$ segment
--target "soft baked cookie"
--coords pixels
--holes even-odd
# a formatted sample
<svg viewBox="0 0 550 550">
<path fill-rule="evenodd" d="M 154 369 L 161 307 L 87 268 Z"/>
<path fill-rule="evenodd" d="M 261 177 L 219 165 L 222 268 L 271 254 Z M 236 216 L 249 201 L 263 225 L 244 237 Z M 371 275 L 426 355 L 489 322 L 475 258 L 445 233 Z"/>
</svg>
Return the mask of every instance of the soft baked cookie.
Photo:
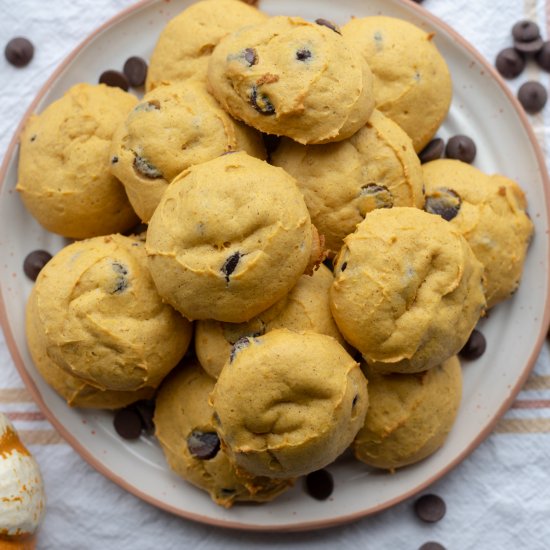
<svg viewBox="0 0 550 550">
<path fill-rule="evenodd" d="M 155 434 L 160 444 L 170 468 L 187 481 L 209 493 L 214 502 L 228 508 L 236 501 L 249 501 L 264 502 L 272 500 L 293 485 L 291 479 L 273 479 L 253 476 L 244 472 L 239 472 L 221 445 L 214 418 L 214 411 L 208 402 L 209 396 L 215 385 L 215 380 L 207 375 L 197 364 L 189 363 L 171 373 L 161 387 L 157 396 L 154 416 Z"/>
<path fill-rule="evenodd" d="M 21 135 L 17 189 L 26 207 L 46 230 L 65 236 L 78 239 L 124 231 L 135 225 L 138 220 L 129 202 L 122 185 L 110 172 L 109 150 L 113 133 L 138 101 L 134 96 L 120 89 L 103 85 L 77 84 L 68 90 L 62 98 L 52 103 L 41 113 L 30 118 Z"/>
<path fill-rule="evenodd" d="M 211 91 L 225 109 L 236 118 L 266 133 L 287 136 L 301 143 L 319 143 L 344 139 L 350 136 L 366 123 L 374 107 L 373 78 L 369 68 L 362 56 L 345 42 L 339 32 L 322 25 L 307 22 L 299 17 L 272 17 L 263 23 L 243 28 L 224 38 L 212 53 L 208 70 L 208 83 Z"/>
<path fill-rule="evenodd" d="M 411 138 L 417 153 L 430 141 L 445 118 L 450 107 L 452 96 L 452 82 L 446 62 L 433 42 L 433 33 L 429 33 L 404 20 L 380 16 L 353 19 L 341 28 L 344 40 L 363 54 L 374 76 L 374 91 L 376 107 L 400 126 Z"/>
<path fill-rule="evenodd" d="M 279 300 L 294 286 L 309 264 L 313 238 L 312 226 L 306 206 L 294 179 L 282 170 L 238 151 L 192 167 L 176 178 L 166 191 L 150 221 L 146 244 L 150 270 L 160 295 L 189 319 L 211 319 L 235 323 L 247 321 Z"/>
<path fill-rule="evenodd" d="M 461 400 L 462 386 L 462 374 L 458 358 L 453 356 L 442 364 L 422 373 L 381 375 L 366 369 L 366 375 L 369 381 L 369 407 L 364 425 L 359 431 L 353 443 L 353 448 L 356 458 L 371 466 L 391 470 L 415 463 L 429 456 L 442 446 L 454 423 Z"/>
<path fill-rule="evenodd" d="M 158 386 L 167 373 L 176 365 L 187 349 L 191 338 L 191 324 L 168 305 L 163 303 L 149 274 L 143 242 L 134 238 L 112 235 L 73 243 L 56 254 L 40 272 L 34 288 L 32 311 L 37 318 L 34 327 L 42 330 L 43 344 L 51 360 L 59 367 L 99 389 L 122 391 L 131 391 Z M 33 357 L 41 350 L 30 350 Z"/>
<path fill-rule="evenodd" d="M 299 333 L 278 329 L 259 337 L 241 339 L 234 347 L 230 363 L 222 370 L 211 396 L 211 403 L 219 418 L 218 431 L 231 456 L 238 465 L 251 473 L 277 478 L 285 478 L 303 475 L 322 468 L 332 462 L 348 447 L 363 424 L 368 405 L 367 382 L 356 362 L 334 338 L 310 332 Z"/>
<path fill-rule="evenodd" d="M 193 4 L 171 20 L 162 31 L 149 62 L 146 84 L 146 90 L 149 91 L 163 83 L 174 82 L 193 79 L 205 82 L 209 58 L 215 47 L 224 36 L 244 26 L 259 23 L 267 19 L 267 15 L 239 0 L 204 0 Z"/>
<path fill-rule="evenodd" d="M 272 155 L 272 163 L 282 168 L 295 177 L 306 201 L 313 223 L 325 238 L 325 246 L 331 254 L 337 253 L 346 235 L 352 233 L 368 212 L 376 208 L 390 208 L 394 206 L 411 206 L 422 208 L 424 201 L 422 189 L 422 172 L 420 162 L 409 137 L 399 126 L 375 109 L 366 125 L 351 137 L 337 143 L 304 146 L 285 138 Z"/>
<path fill-rule="evenodd" d="M 425 208 L 428 212 L 440 215 L 451 222 L 467 240 L 478 260 L 485 266 L 485 289 L 487 304 L 489 308 L 511 296 L 518 287 L 528 246 L 533 233 L 533 225 L 526 212 L 527 203 L 523 192 L 516 182 L 501 175 L 487 175 L 469 164 L 451 159 L 441 159 L 423 165 L 423 169 L 427 196 Z"/>
<path fill-rule="evenodd" d="M 345 240 L 335 266 L 335 280 L 330 293 L 332 313 L 339 328 L 346 340 L 358 349 L 374 372 L 419 372 L 436 366 L 455 354 L 463 347 L 485 307 L 482 279 L 483 268 L 466 241 L 455 227 L 439 217 L 415 208 L 397 207 L 372 211 Z"/>
<path fill-rule="evenodd" d="M 115 133 L 111 149 L 111 168 L 113 173 L 124 185 L 132 206 L 143 221 L 148 222 L 166 188 L 177 175 L 190 166 L 215 158 L 228 151 L 244 150 L 253 156 L 264 159 L 265 151 L 260 135 L 253 129 L 235 121 L 225 113 L 203 86 L 195 82 L 185 82 L 173 85 L 161 86 L 146 95 L 128 116 Z"/>
<path fill-rule="evenodd" d="M 217 378 L 223 367 L 229 361 L 232 348 L 241 338 L 259 336 L 279 327 L 295 331 L 310 331 L 330 335 L 344 345 L 344 340 L 340 334 L 332 317 L 329 304 L 329 290 L 333 282 L 332 272 L 323 264 L 312 275 L 302 275 L 298 282 L 286 296 L 271 307 L 246 323 L 236 324 L 209 320 L 197 321 L 195 332 L 195 350 L 199 361 L 208 374 Z"/>
</svg>

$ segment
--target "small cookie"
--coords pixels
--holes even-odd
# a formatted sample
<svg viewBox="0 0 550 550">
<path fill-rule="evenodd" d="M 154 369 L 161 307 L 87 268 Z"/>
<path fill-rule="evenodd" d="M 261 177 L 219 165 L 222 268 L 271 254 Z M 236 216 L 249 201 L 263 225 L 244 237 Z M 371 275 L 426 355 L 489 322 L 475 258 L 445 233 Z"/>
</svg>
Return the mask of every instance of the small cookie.
<svg viewBox="0 0 550 550">
<path fill-rule="evenodd" d="M 17 189 L 26 207 L 42 226 L 49 231 L 71 238 L 80 239 L 124 231 L 135 225 L 138 221 L 121 184 L 110 172 L 109 150 L 113 133 L 137 102 L 136 97 L 120 89 L 103 85 L 76 84 L 62 98 L 49 105 L 43 112 L 30 118 L 21 136 Z"/>
<path fill-rule="evenodd" d="M 483 268 L 458 230 L 444 220 L 415 208 L 398 207 L 374 210 L 357 226 L 357 230 L 346 238 L 335 265 L 335 280 L 330 293 L 332 314 L 345 339 L 360 351 L 373 372 L 388 373 L 394 372 L 413 373 L 432 368 L 454 355 L 463 347 L 485 308 L 485 300 L 482 281 Z"/>
<path fill-rule="evenodd" d="M 196 364 L 184 364 L 171 374 L 162 385 L 157 396 L 154 416 L 155 434 L 160 444 L 170 468 L 182 478 L 210 494 L 213 501 L 222 506 L 228 508 L 238 501 L 266 502 L 272 500 L 292 486 L 292 479 L 274 479 L 253 476 L 244 472 L 238 471 L 221 445 L 214 418 L 214 412 L 208 401 L 209 395 L 214 388 L 215 380 L 211 378 Z"/>
<path fill-rule="evenodd" d="M 165 190 L 174 178 L 186 168 L 217 157 L 228 151 L 244 150 L 253 156 L 264 159 L 265 151 L 260 135 L 254 130 L 234 120 L 224 112 L 203 86 L 195 82 L 186 82 L 173 85 L 161 86 L 146 95 L 116 131 L 111 148 L 111 171 L 124 185 L 130 201 L 142 221 L 148 222 Z"/>
<path fill-rule="evenodd" d="M 450 106 L 452 97 L 452 82 L 446 62 L 433 42 L 433 33 L 429 33 L 404 20 L 381 16 L 354 18 L 342 27 L 342 34 L 346 42 L 363 54 L 374 76 L 374 91 L 376 108 L 399 125 L 411 137 L 416 152 L 421 151 L 434 135 L 446 116 Z"/>
<path fill-rule="evenodd" d="M 285 138 L 272 155 L 272 163 L 282 168 L 295 177 L 303 194 L 314 224 L 325 239 L 325 245 L 330 254 L 336 254 L 341 247 L 344 237 L 353 232 L 357 224 L 361 222 L 367 213 L 376 208 L 390 208 L 394 206 L 411 206 L 422 208 L 424 201 L 422 189 L 422 172 L 420 162 L 409 137 L 399 126 L 375 109 L 366 126 L 351 137 L 338 143 L 304 146 Z"/>
<path fill-rule="evenodd" d="M 498 174 L 487 175 L 469 164 L 451 159 L 441 159 L 423 165 L 423 170 L 426 189 L 426 201 L 425 210 L 431 213 L 438 214 L 450 221 L 467 240 L 478 260 L 485 266 L 485 291 L 488 309 L 509 297 L 518 289 L 528 246 L 533 233 L 533 225 L 526 212 L 527 203 L 523 192 L 516 182 Z"/>
<path fill-rule="evenodd" d="M 171 20 L 161 33 L 150 60 L 145 89 L 149 91 L 164 83 L 172 83 L 190 79 L 205 82 L 209 58 L 213 50 L 224 36 L 244 26 L 259 23 L 267 19 L 267 15 L 239 0 L 204 0 L 193 4 Z"/>
<path fill-rule="evenodd" d="M 295 285 L 310 261 L 313 237 L 312 227 L 306 206 L 294 179 L 281 169 L 239 151 L 192 167 L 176 178 L 166 191 L 149 224 L 146 243 L 150 271 L 161 296 L 189 319 L 211 319 L 233 323 L 246 322 L 278 301 Z"/>
<path fill-rule="evenodd" d="M 68 373 L 101 390 L 112 390 L 127 392 L 156 387 L 185 353 L 191 338 L 191 324 L 169 306 L 161 301 L 148 271 L 144 243 L 134 238 L 113 235 L 73 243 L 56 254 L 40 272 L 31 297 L 30 311 L 36 319 L 27 321 L 39 332 L 38 349 L 31 349 L 31 355 L 36 356 L 45 348 L 50 359 L 59 367 Z"/>
<path fill-rule="evenodd" d="M 310 331 L 330 335 L 344 345 L 344 340 L 340 334 L 332 317 L 329 304 L 329 290 L 333 282 L 332 272 L 322 264 L 312 275 L 302 275 L 298 282 L 284 298 L 265 311 L 252 319 L 248 323 L 236 324 L 207 320 L 197 322 L 195 333 L 195 351 L 202 366 L 210 376 L 217 378 L 223 367 L 229 360 L 233 346 L 243 337 L 260 336 L 274 329 L 283 328 L 295 331 Z"/>
<path fill-rule="evenodd" d="M 300 476 L 324 467 L 335 460 L 349 445 L 363 424 L 368 405 L 367 382 L 358 365 L 339 343 L 329 336 L 313 333 L 299 333 L 278 329 L 259 337 L 243 339 L 235 348 L 230 365 L 222 370 L 211 396 L 211 403 L 219 418 L 218 431 L 230 455 L 237 465 L 254 474 L 277 478 Z"/>
<path fill-rule="evenodd" d="M 213 52 L 209 62 L 208 81 L 211 91 L 225 109 L 236 118 L 266 133 L 286 136 L 304 144 L 342 140 L 350 136 L 366 123 L 374 108 L 373 77 L 367 64 L 359 53 L 347 45 L 339 33 L 323 25 L 310 23 L 299 17 L 271 17 L 263 23 L 243 28 L 224 38 Z"/>
<path fill-rule="evenodd" d="M 458 358 L 453 356 L 442 364 L 422 373 L 381 375 L 365 370 L 369 381 L 369 407 L 364 425 L 359 431 L 353 443 L 354 453 L 357 459 L 371 466 L 391 470 L 415 463 L 429 456 L 442 446 L 455 421 L 461 399 L 462 387 L 462 374 Z"/>
</svg>

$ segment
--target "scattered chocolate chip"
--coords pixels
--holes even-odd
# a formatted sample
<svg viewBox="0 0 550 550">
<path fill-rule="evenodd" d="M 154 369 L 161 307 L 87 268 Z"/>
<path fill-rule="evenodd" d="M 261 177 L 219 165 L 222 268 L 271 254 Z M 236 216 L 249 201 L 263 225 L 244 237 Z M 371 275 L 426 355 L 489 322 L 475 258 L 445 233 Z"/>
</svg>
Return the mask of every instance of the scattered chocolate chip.
<svg viewBox="0 0 550 550">
<path fill-rule="evenodd" d="M 199 430 L 194 430 L 187 438 L 187 444 L 189 452 L 196 458 L 203 460 L 208 460 L 214 458 L 220 450 L 220 440 L 216 432 L 203 432 Z"/>
<path fill-rule="evenodd" d="M 542 37 L 532 41 L 526 42 L 514 41 L 514 49 L 523 54 L 528 55 L 534 55 L 541 51 L 544 44 Z"/>
<path fill-rule="evenodd" d="M 461 198 L 454 190 L 442 187 L 436 190 L 431 194 L 426 196 L 424 207 L 424 210 L 429 213 L 439 215 L 448 222 L 457 216 L 460 210 L 461 204 Z"/>
<path fill-rule="evenodd" d="M 34 46 L 29 40 L 23 37 L 15 37 L 6 44 L 4 53 L 6 58 L 9 63 L 16 67 L 24 67 L 32 60 L 34 53 Z"/>
<path fill-rule="evenodd" d="M 526 62 L 524 56 L 515 49 L 513 48 L 505 48 L 497 56 L 495 64 L 498 71 L 504 78 L 511 79 L 517 77 L 524 70 Z"/>
<path fill-rule="evenodd" d="M 111 291 L 112 294 L 120 294 L 129 286 L 129 282 L 127 278 L 128 270 L 124 265 L 116 261 L 112 262 L 112 269 L 117 275 L 114 285 L 113 289 Z"/>
<path fill-rule="evenodd" d="M 536 56 L 535 59 L 539 66 L 543 69 L 550 72 L 550 41 L 546 41 L 543 45 L 541 49 Z"/>
<path fill-rule="evenodd" d="M 334 483 L 332 475 L 325 468 L 317 471 L 312 472 L 305 477 L 305 490 L 310 496 L 317 500 L 325 500 L 329 498 L 333 491 L 334 487 Z"/>
<path fill-rule="evenodd" d="M 114 87 L 118 87 L 124 90 L 124 91 L 128 91 L 129 87 L 129 83 L 125 75 L 121 72 L 114 70 L 108 70 L 103 72 L 100 76 L 99 81 L 100 84 L 104 84 L 108 86 Z"/>
<path fill-rule="evenodd" d="M 366 185 L 362 186 L 360 193 L 361 197 L 366 197 L 372 200 L 372 202 L 366 210 L 369 211 L 375 208 L 389 208 L 393 207 L 394 201 L 392 193 L 389 191 L 387 187 L 371 183 Z"/>
<path fill-rule="evenodd" d="M 134 169 L 142 175 L 148 178 L 153 179 L 163 178 L 162 172 L 146 159 L 136 154 L 135 155 L 133 165 Z"/>
<path fill-rule="evenodd" d="M 525 42 L 529 42 L 540 38 L 540 31 L 539 27 L 535 22 L 527 20 L 521 20 L 515 24 L 512 28 L 512 35 L 515 41 Z"/>
<path fill-rule="evenodd" d="M 446 510 L 446 505 L 442 498 L 434 494 L 426 494 L 417 499 L 414 505 L 416 515 L 424 522 L 433 523 L 440 521 L 444 517 Z"/>
<path fill-rule="evenodd" d="M 327 27 L 337 33 L 341 35 L 342 34 L 339 27 L 334 23 L 326 19 L 320 18 L 319 18 L 315 20 L 316 24 Z"/>
<path fill-rule="evenodd" d="M 463 348 L 460 350 L 459 355 L 463 358 L 467 360 L 473 360 L 477 359 L 483 355 L 486 349 L 486 340 L 482 333 L 476 329 L 474 329 L 471 334 Z"/>
<path fill-rule="evenodd" d="M 30 142 L 34 142 L 36 140 L 37 136 L 36 134 L 32 135 L 30 138 Z"/>
<path fill-rule="evenodd" d="M 419 158 L 422 164 L 435 160 L 439 159 L 443 154 L 445 147 L 444 139 L 436 138 L 431 140 L 418 155 Z"/>
<path fill-rule="evenodd" d="M 358 401 L 358 397 L 360 396 L 356 395 L 355 395 L 352 402 L 352 408 L 355 407 Z"/>
<path fill-rule="evenodd" d="M 476 154 L 476 146 L 473 140 L 467 136 L 463 135 L 457 135 L 450 138 L 448 141 L 445 151 L 447 158 L 456 159 L 467 163 L 471 163 L 474 161 Z"/>
<path fill-rule="evenodd" d="M 118 156 L 113 156 L 111 159 L 111 164 L 115 164 L 119 162 L 119 160 Z"/>
<path fill-rule="evenodd" d="M 114 418 L 114 427 L 119 436 L 125 439 L 131 440 L 139 438 L 143 427 L 141 417 L 135 409 L 129 407 L 117 411 Z"/>
<path fill-rule="evenodd" d="M 250 96 L 250 102 L 256 111 L 264 115 L 275 115 L 275 109 L 268 96 L 264 94 L 259 92 L 257 86 L 253 86 Z"/>
<path fill-rule="evenodd" d="M 310 50 L 304 48 L 300 49 L 299 49 L 296 53 L 296 59 L 300 61 L 305 61 L 313 56 Z"/>
<path fill-rule="evenodd" d="M 346 270 L 348 264 L 347 262 L 343 262 L 341 266 L 340 271 L 342 272 Z"/>
<path fill-rule="evenodd" d="M 27 276 L 27 277 L 33 281 L 35 281 L 43 267 L 48 263 L 52 256 L 49 252 L 42 250 L 35 250 L 27 255 L 24 260 L 23 267 L 24 272 Z"/>
<path fill-rule="evenodd" d="M 146 79 L 148 67 L 146 62 L 143 58 L 136 56 L 132 56 L 125 61 L 123 68 L 123 72 L 129 84 L 133 87 L 140 87 L 144 85 Z"/>
<path fill-rule="evenodd" d="M 534 114 L 540 112 L 547 102 L 547 92 L 543 85 L 535 81 L 527 81 L 518 89 L 518 99 L 527 113 Z"/>
<path fill-rule="evenodd" d="M 246 48 L 244 51 L 244 57 L 247 62 L 249 66 L 253 66 L 257 64 L 258 62 L 258 56 L 256 50 L 252 48 Z"/>
<path fill-rule="evenodd" d="M 147 433 L 152 434 L 154 433 L 154 428 L 155 428 L 153 419 L 155 410 L 155 402 L 154 398 L 149 400 L 143 400 L 135 402 L 133 406 L 140 416 L 141 418 L 143 428 Z"/>
<path fill-rule="evenodd" d="M 431 541 L 425 543 L 418 549 L 421 550 L 447 550 L 444 546 L 439 543 Z"/>
<path fill-rule="evenodd" d="M 239 338 L 233 345 L 230 354 L 230 363 L 232 363 L 233 362 L 236 355 L 239 351 L 249 346 L 250 345 L 250 341 L 248 337 L 242 337 L 244 338 Z"/>
<path fill-rule="evenodd" d="M 242 255 L 239 251 L 237 251 L 227 258 L 222 267 L 221 271 L 225 276 L 226 282 L 229 283 L 230 277 L 236 268 L 239 262 Z"/>
</svg>

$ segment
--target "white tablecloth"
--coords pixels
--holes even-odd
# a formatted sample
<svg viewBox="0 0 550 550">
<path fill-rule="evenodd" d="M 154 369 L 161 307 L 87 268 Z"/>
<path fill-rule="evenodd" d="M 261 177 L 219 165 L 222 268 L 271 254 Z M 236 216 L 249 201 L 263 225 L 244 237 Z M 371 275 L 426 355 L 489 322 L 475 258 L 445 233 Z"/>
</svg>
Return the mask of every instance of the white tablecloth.
<svg viewBox="0 0 550 550">
<path fill-rule="evenodd" d="M 259 534 L 231 531 L 193 523 L 164 513 L 130 495 L 89 467 L 55 432 L 26 393 L 0 333 L 0 407 L 13 421 L 39 462 L 45 479 L 48 500 L 47 515 L 39 534 L 39 549 L 148 550 L 154 548 L 232 549 L 253 548 L 369 548 L 415 549 L 428 540 L 438 541 L 449 549 L 526 549 L 541 550 L 550 548 L 550 353 L 547 343 L 528 382 L 518 398 L 520 402 L 508 412 L 493 434 L 455 470 L 429 489 L 445 498 L 448 513 L 438 524 L 424 524 L 415 517 L 411 499 L 377 516 L 328 530 L 296 534 Z M 28 36 L 36 46 L 35 58 L 27 68 L 15 69 L 0 58 L 0 158 L 4 153 L 18 122 L 37 91 L 61 60 L 93 29 L 123 8 L 133 4 L 132 0 L 0 0 L 0 47 L 15 35 Z M 476 0 L 426 0 L 423 6 L 452 26 L 492 61 L 500 49 L 510 44 L 510 27 L 519 19 L 527 17 L 540 23 L 544 36 L 550 35 L 550 0 Z M 550 114 L 549 105 L 545 114 L 530 118 L 545 151 Z M 527 78 L 536 78 L 548 85 L 547 75 L 532 67 L 511 85 L 514 89 Z"/>
</svg>

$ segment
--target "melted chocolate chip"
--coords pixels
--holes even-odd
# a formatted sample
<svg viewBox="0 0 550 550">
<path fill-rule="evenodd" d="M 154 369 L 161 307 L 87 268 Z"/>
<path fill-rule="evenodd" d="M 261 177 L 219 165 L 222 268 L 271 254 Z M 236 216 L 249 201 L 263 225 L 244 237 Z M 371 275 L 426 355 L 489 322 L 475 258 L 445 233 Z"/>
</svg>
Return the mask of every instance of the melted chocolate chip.
<svg viewBox="0 0 550 550">
<path fill-rule="evenodd" d="M 334 483 L 332 475 L 326 469 L 321 469 L 307 475 L 305 479 L 305 491 L 316 500 L 325 500 L 329 498 L 333 491 L 334 487 Z"/>
<path fill-rule="evenodd" d="M 136 171 L 147 178 L 151 179 L 155 179 L 162 178 L 162 172 L 146 159 L 134 153 L 135 157 L 133 162 L 133 166 Z"/>
<path fill-rule="evenodd" d="M 526 62 L 524 56 L 515 49 L 513 48 L 505 48 L 497 56 L 495 64 L 498 71 L 504 78 L 511 79 L 517 77 L 524 70 Z"/>
<path fill-rule="evenodd" d="M 50 253 L 44 250 L 35 250 L 30 253 L 25 257 L 23 265 L 23 270 L 27 277 L 33 281 L 35 281 L 43 267 L 51 260 L 52 256 Z"/>
<path fill-rule="evenodd" d="M 445 147 L 444 139 L 436 138 L 431 140 L 418 155 L 419 158 L 422 164 L 435 160 L 439 159 L 443 154 Z"/>
<path fill-rule="evenodd" d="M 483 355 L 486 349 L 486 340 L 482 333 L 476 329 L 474 329 L 471 334 L 463 348 L 460 350 L 459 355 L 463 358 L 467 360 L 473 360 L 477 359 Z"/>
<path fill-rule="evenodd" d="M 315 23 L 321 26 L 324 26 L 328 28 L 341 35 L 342 34 L 339 27 L 334 23 L 326 19 L 322 18 L 315 19 Z"/>
<path fill-rule="evenodd" d="M 248 48 L 244 50 L 244 57 L 247 62 L 249 66 L 253 66 L 257 64 L 258 62 L 258 56 L 256 50 L 252 48 Z"/>
<path fill-rule="evenodd" d="M 208 460 L 214 458 L 220 450 L 220 440 L 216 432 L 203 432 L 199 430 L 194 430 L 187 438 L 187 444 L 189 452 L 196 458 L 203 460 Z"/>
<path fill-rule="evenodd" d="M 132 87 L 140 87 L 144 85 L 146 79 L 148 68 L 146 61 L 142 58 L 137 56 L 132 56 L 125 61 L 123 68 L 123 72 L 129 83 Z"/>
<path fill-rule="evenodd" d="M 375 184 L 367 184 L 361 188 L 360 196 L 372 198 L 373 203 L 368 210 L 375 208 L 389 208 L 393 207 L 394 201 L 392 193 L 388 189 L 387 187 Z"/>
<path fill-rule="evenodd" d="M 111 87 L 118 87 L 124 90 L 124 91 L 128 91 L 129 87 L 129 83 L 126 77 L 122 72 L 114 70 L 108 70 L 103 72 L 100 76 L 99 81 L 100 84 L 104 84 Z"/>
<path fill-rule="evenodd" d="M 469 137 L 465 135 L 457 135 L 450 138 L 448 141 L 445 151 L 447 158 L 456 159 L 468 163 L 472 163 L 475 158 L 477 150 L 474 141 Z"/>
<path fill-rule="evenodd" d="M 444 517 L 446 510 L 445 502 L 439 496 L 432 494 L 426 494 L 417 499 L 414 505 L 414 508 L 417 515 L 423 522 L 434 523 L 439 521 Z"/>
<path fill-rule="evenodd" d="M 530 42 L 539 38 L 540 38 L 540 28 L 535 22 L 527 20 L 521 20 L 515 24 L 512 28 L 512 35 L 515 41 L 526 42 Z"/>
<path fill-rule="evenodd" d="M 544 86 L 538 82 L 534 81 L 527 81 L 518 89 L 518 99 L 527 113 L 534 114 L 540 112 L 547 102 L 547 92 Z"/>
<path fill-rule="evenodd" d="M 424 207 L 424 210 L 429 213 L 439 215 L 445 220 L 450 221 L 458 215 L 461 205 L 461 198 L 454 190 L 442 187 L 436 190 L 431 194 L 426 196 Z"/>
<path fill-rule="evenodd" d="M 275 113 L 275 108 L 266 94 L 259 92 L 257 86 L 253 86 L 250 96 L 250 102 L 254 109 L 260 113 L 267 116 L 274 115 Z"/>
<path fill-rule="evenodd" d="M 29 40 L 23 37 L 17 37 L 12 39 L 7 43 L 4 51 L 5 57 L 10 64 L 16 67 L 24 67 L 32 60 L 34 53 L 34 46 Z"/>
<path fill-rule="evenodd" d="M 143 427 L 141 418 L 138 412 L 133 407 L 127 407 L 129 408 L 122 409 L 116 412 L 114 419 L 114 427 L 119 436 L 125 439 L 131 440 L 139 438 Z"/>
<path fill-rule="evenodd" d="M 546 71 L 550 71 L 550 41 L 546 41 L 543 45 L 541 49 L 536 56 L 535 59 L 539 66 Z"/>
<path fill-rule="evenodd" d="M 229 283 L 231 274 L 233 273 L 239 263 L 240 259 L 243 255 L 238 251 L 233 254 L 227 258 L 220 271 L 225 275 L 225 279 L 227 283 Z"/>
<path fill-rule="evenodd" d="M 304 48 L 300 49 L 299 49 L 296 53 L 296 59 L 300 61 L 305 61 L 313 56 L 310 50 Z"/>
</svg>

